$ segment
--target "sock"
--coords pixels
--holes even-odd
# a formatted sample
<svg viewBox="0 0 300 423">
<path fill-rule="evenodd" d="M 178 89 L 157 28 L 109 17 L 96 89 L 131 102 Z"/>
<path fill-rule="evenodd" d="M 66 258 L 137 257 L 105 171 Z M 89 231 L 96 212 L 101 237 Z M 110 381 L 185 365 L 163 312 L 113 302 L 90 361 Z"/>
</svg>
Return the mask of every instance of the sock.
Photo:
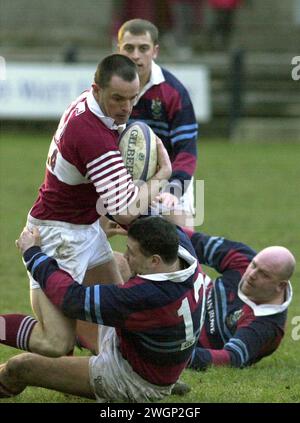
<svg viewBox="0 0 300 423">
<path fill-rule="evenodd" d="M 34 325 L 38 322 L 33 317 L 19 314 L 7 314 L 5 315 L 0 315 L 0 344 L 6 345 L 27 351 L 29 351 L 29 341 Z"/>
</svg>

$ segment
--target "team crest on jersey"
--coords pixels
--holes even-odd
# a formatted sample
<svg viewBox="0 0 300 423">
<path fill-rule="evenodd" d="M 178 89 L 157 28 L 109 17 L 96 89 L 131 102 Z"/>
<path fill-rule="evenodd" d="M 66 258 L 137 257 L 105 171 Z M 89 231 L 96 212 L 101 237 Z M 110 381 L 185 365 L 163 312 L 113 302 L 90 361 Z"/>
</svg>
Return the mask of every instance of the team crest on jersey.
<svg viewBox="0 0 300 423">
<path fill-rule="evenodd" d="M 151 106 L 151 110 L 152 112 L 153 118 L 157 120 L 162 118 L 162 104 L 161 100 L 157 99 L 153 99 L 152 102 Z"/>
<path fill-rule="evenodd" d="M 242 315 L 244 310 L 240 309 L 231 314 L 227 317 L 226 322 L 228 327 L 232 327 L 236 326 L 236 325 L 238 321 Z"/>
</svg>

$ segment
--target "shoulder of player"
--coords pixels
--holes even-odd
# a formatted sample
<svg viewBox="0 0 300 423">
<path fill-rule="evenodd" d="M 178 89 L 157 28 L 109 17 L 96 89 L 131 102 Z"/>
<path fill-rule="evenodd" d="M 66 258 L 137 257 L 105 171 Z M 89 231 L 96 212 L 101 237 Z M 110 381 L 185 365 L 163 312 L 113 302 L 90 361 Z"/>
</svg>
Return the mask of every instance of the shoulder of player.
<svg viewBox="0 0 300 423">
<path fill-rule="evenodd" d="M 139 290 L 148 291 L 149 295 L 153 294 L 157 296 L 157 290 L 161 290 L 167 283 L 170 288 L 170 289 L 168 287 L 169 294 L 172 295 L 170 290 L 172 289 L 173 285 L 175 288 L 176 282 L 175 284 L 170 280 L 163 278 L 162 280 L 153 278 L 152 280 L 149 276 L 151 275 L 145 275 L 145 277 L 137 275 L 137 276 L 131 278 L 126 282 L 122 285 L 118 285 L 122 289 L 129 289 L 131 288 Z M 177 289 L 174 288 L 176 292 L 177 294 Z M 189 289 L 188 287 L 185 289 Z"/>
<path fill-rule="evenodd" d="M 135 276 L 133 277 L 132 277 L 122 285 L 120 285 L 118 286 L 122 289 L 126 289 L 141 285 L 145 284 L 146 282 L 147 281 L 139 276 Z"/>
<path fill-rule="evenodd" d="M 84 133 L 89 132 L 96 134 L 101 133 L 113 136 L 113 134 L 116 132 L 106 126 L 104 122 L 93 113 L 92 113 L 90 109 L 86 105 L 86 108 L 81 112 L 77 113 L 73 113 L 68 122 L 68 128 L 73 128 L 80 134 Z"/>
<path fill-rule="evenodd" d="M 76 145 L 81 145 L 85 147 L 89 146 L 101 146 L 101 149 L 105 151 L 106 150 L 117 149 L 118 132 L 110 129 L 99 119 L 95 116 L 94 116 L 89 110 L 81 114 L 72 116 L 69 121 L 64 135 L 71 137 Z"/>
<path fill-rule="evenodd" d="M 168 70 L 162 67 L 161 69 L 165 80 L 162 84 L 166 84 L 172 87 L 178 92 L 185 92 L 186 94 L 187 90 L 186 88 L 183 84 L 175 75 Z"/>
<path fill-rule="evenodd" d="M 197 259 L 197 255 L 191 241 L 186 232 L 182 228 L 178 226 L 177 228 L 177 232 L 179 239 L 179 243 L 182 248 L 183 248 L 196 259 Z"/>
<path fill-rule="evenodd" d="M 246 328 L 252 328 L 252 329 L 256 328 L 254 331 L 262 333 L 264 327 L 264 331 L 272 331 L 276 330 L 284 331 L 285 326 L 287 317 L 287 310 L 279 313 L 260 316 L 257 316 L 252 308 L 245 304 L 244 304 L 240 311 L 240 315 L 238 316 L 237 323 L 237 329 Z"/>
</svg>

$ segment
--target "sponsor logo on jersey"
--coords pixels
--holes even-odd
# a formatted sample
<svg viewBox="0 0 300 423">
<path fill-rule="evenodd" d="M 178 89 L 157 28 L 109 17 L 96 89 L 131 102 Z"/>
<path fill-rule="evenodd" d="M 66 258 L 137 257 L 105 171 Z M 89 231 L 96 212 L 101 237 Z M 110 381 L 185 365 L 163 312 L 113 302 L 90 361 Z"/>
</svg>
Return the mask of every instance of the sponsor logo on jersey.
<svg viewBox="0 0 300 423">
<path fill-rule="evenodd" d="M 213 298 L 213 290 L 211 287 L 210 289 L 207 296 L 207 301 L 206 305 L 209 322 L 209 332 L 212 336 L 215 332 L 215 314 Z"/>
</svg>

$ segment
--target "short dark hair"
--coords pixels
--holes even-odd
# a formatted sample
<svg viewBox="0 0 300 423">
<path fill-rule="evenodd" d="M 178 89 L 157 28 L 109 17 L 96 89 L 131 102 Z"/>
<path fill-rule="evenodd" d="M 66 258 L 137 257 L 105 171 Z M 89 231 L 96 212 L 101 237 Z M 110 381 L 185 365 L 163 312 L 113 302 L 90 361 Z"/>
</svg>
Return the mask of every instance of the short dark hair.
<svg viewBox="0 0 300 423">
<path fill-rule="evenodd" d="M 95 74 L 94 80 L 102 89 L 108 86 L 112 76 L 116 75 L 128 82 L 134 81 L 138 76 L 137 68 L 135 64 L 132 60 L 125 56 L 120 54 L 111 54 L 103 59 L 98 65 Z"/>
<path fill-rule="evenodd" d="M 155 45 L 159 44 L 158 43 L 159 33 L 158 29 L 154 24 L 149 21 L 142 19 L 131 19 L 133 20 L 126 21 L 120 28 L 118 32 L 118 42 L 120 43 L 124 37 L 124 33 L 128 31 L 129 32 L 134 35 L 139 35 L 144 34 L 148 31 L 150 35 L 153 43 Z"/>
<path fill-rule="evenodd" d="M 128 231 L 128 237 L 132 238 L 139 243 L 140 251 L 147 257 L 156 254 L 158 254 L 166 264 L 174 263 L 178 256 L 179 240 L 176 225 L 168 221 L 164 218 L 160 216 L 152 216 L 138 219 L 131 224 Z"/>
</svg>

